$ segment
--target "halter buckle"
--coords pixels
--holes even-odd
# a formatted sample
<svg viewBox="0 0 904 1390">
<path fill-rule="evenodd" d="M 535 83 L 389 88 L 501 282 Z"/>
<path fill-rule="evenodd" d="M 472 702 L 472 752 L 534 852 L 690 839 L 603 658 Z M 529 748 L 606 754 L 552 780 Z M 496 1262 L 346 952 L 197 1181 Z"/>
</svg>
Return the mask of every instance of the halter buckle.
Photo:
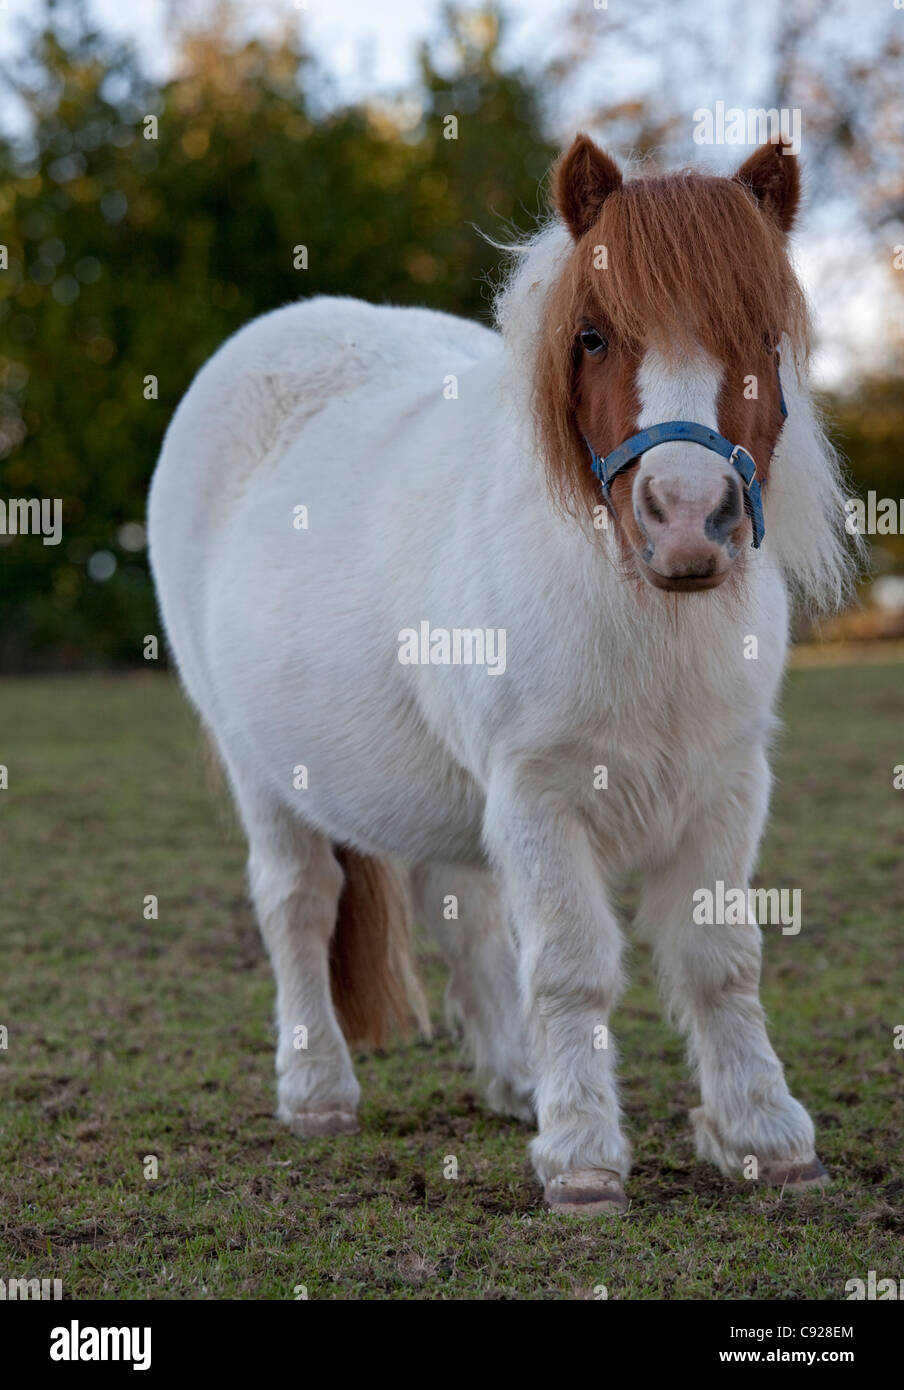
<svg viewBox="0 0 904 1390">
<path fill-rule="evenodd" d="M 735 445 L 729 457 L 729 461 L 736 469 L 740 474 L 740 470 L 737 466 L 737 458 L 739 454 L 744 454 L 750 461 L 753 466 L 753 472 L 749 480 L 744 479 L 743 474 L 741 474 L 744 487 L 749 492 L 754 483 L 758 481 L 757 474 L 757 465 L 752 455 L 743 446 Z"/>
</svg>

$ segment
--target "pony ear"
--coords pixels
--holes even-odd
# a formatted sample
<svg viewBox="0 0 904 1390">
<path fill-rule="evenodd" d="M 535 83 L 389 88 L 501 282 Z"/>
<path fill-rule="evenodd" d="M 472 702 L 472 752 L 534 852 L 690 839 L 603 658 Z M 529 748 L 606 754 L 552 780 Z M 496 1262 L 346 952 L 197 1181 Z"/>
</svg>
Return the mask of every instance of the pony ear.
<svg viewBox="0 0 904 1390">
<path fill-rule="evenodd" d="M 606 198 L 622 185 L 622 176 L 617 164 L 585 134 L 578 134 L 569 150 L 562 157 L 555 168 L 553 183 L 553 199 L 555 207 L 569 228 L 575 240 L 580 239 L 596 222 Z"/>
<path fill-rule="evenodd" d="M 776 140 L 762 145 L 741 166 L 733 178 L 749 189 L 762 209 L 775 221 L 783 233 L 787 234 L 792 227 L 800 199 L 800 172 L 796 155 L 792 153 L 791 142 L 782 136 Z"/>
</svg>

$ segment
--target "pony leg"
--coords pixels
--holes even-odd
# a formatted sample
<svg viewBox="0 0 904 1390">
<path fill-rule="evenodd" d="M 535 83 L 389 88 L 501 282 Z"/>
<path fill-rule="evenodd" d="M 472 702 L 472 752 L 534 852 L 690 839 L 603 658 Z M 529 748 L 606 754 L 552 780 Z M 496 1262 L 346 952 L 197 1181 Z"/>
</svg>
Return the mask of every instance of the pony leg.
<svg viewBox="0 0 904 1390">
<path fill-rule="evenodd" d="M 699 925 L 693 921 L 694 893 L 704 888 L 714 891 L 716 881 L 746 890 L 765 813 L 769 775 L 763 758 L 758 767 L 737 769 L 729 795 L 696 820 L 669 863 L 652 871 L 646 884 L 638 913 L 637 930 L 652 941 L 662 992 L 670 1012 L 688 1035 L 691 1055 L 699 1075 L 702 1105 L 691 1113 L 698 1155 L 715 1163 L 726 1174 L 734 1173 L 791 1189 L 823 1184 L 829 1179 L 814 1151 L 814 1124 L 804 1107 L 790 1094 L 780 1062 L 769 1042 L 760 998 L 761 932 L 755 922 L 738 925 Z"/>
<path fill-rule="evenodd" d="M 450 971 L 446 995 L 447 1019 L 461 1030 L 478 1076 L 486 1082 L 488 1103 L 493 1110 L 533 1123 L 532 1082 L 528 1063 L 527 1040 L 521 1018 L 515 945 L 501 906 L 498 891 L 489 872 L 459 865 L 434 862 L 418 864 L 410 872 L 416 915 L 438 945 Z"/>
<path fill-rule="evenodd" d="M 623 1209 L 626 1205 L 622 1184 L 629 1168 L 630 1150 L 621 1130 L 615 1075 L 614 1047 L 608 1033 L 608 1016 L 620 986 L 621 938 L 584 825 L 568 806 L 549 796 L 548 781 L 535 785 L 528 771 L 493 775 L 489 787 L 484 828 L 487 844 L 501 874 L 504 895 L 519 944 L 519 984 L 536 1080 L 535 1095 L 539 1132 L 531 1145 L 532 1160 L 551 1207 L 560 1212 L 589 1215 Z"/>
<path fill-rule="evenodd" d="M 330 993 L 329 947 L 344 876 L 325 835 L 302 824 L 241 775 L 226 758 L 249 843 L 249 878 L 254 906 L 276 978 L 278 1117 L 300 1136 L 355 1132 L 360 1091 Z"/>
</svg>

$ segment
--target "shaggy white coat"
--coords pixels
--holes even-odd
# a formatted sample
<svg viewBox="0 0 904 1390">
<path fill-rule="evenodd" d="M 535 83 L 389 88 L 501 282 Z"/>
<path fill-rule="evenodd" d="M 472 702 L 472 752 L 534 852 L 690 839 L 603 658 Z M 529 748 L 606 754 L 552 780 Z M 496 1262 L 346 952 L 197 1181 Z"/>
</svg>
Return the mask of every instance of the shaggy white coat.
<svg viewBox="0 0 904 1390">
<path fill-rule="evenodd" d="M 801 381 L 784 365 L 788 413 L 765 495 L 765 544 L 748 554 L 741 588 L 673 596 L 635 585 L 622 575 L 613 532 L 593 534 L 552 511 L 530 425 L 531 354 L 548 286 L 571 243 L 556 225 L 522 251 L 499 304 L 501 334 L 442 314 L 321 297 L 271 312 L 235 334 L 201 371 L 171 422 L 149 499 L 151 556 L 166 629 L 185 687 L 224 755 L 249 839 L 252 891 L 278 980 L 280 1112 L 286 1119 L 315 1110 L 355 1113 L 359 1089 L 331 1007 L 325 961 L 340 880 L 330 840 L 408 862 L 426 924 L 437 934 L 452 969 L 450 994 L 498 1106 L 538 1115 L 532 1158 L 541 1181 L 578 1169 L 629 1169 L 616 1092 L 614 1039 L 602 1031 L 619 990 L 622 941 L 611 892 L 626 870 L 641 870 L 644 884 L 637 928 L 653 941 L 667 1001 L 688 1035 L 703 1100 L 694 1117 L 699 1151 L 729 1171 L 748 1159 L 809 1159 L 814 1145 L 811 1119 L 789 1093 L 759 1006 L 760 928 L 693 925 L 692 893 L 717 881 L 746 888 L 766 815 L 770 780 L 767 751 L 788 640 L 789 589 L 831 603 L 843 588 L 842 505 L 836 470 Z M 507 671 L 492 678 L 482 666 L 400 665 L 398 633 L 425 620 L 434 627 L 506 629 Z M 703 361 L 690 374 L 649 358 L 641 372 L 643 421 L 713 415 L 719 368 Z M 673 445 L 690 469 L 708 466 L 693 445 Z M 800 938 L 776 938 L 782 949 L 806 950 L 806 918 Z M 443 920 L 446 895 L 459 897 L 459 920 Z M 309 1028 L 308 1049 L 293 1045 L 298 1022 Z M 308 529 L 293 525 L 297 505 L 308 507 Z M 457 400 L 442 393 L 449 376 L 457 377 Z M 296 789 L 298 765 L 307 767 L 307 789 Z M 604 765 L 609 789 L 593 785 Z"/>
</svg>

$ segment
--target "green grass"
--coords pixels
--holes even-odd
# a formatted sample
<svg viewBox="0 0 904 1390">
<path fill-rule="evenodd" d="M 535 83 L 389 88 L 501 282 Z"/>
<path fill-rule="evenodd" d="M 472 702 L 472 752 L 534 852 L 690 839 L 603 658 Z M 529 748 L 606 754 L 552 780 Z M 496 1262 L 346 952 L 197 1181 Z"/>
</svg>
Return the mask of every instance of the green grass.
<svg viewBox="0 0 904 1390">
<path fill-rule="evenodd" d="M 820 1151 L 836 1180 L 828 1192 L 793 1199 L 728 1180 L 694 1158 L 686 1114 L 696 1100 L 679 1041 L 661 1019 L 645 951 L 630 951 L 631 984 L 615 1015 L 628 1126 L 636 1152 L 624 1221 L 567 1220 L 544 1212 L 526 1161 L 527 1129 L 488 1113 L 449 1035 L 359 1059 L 363 1131 L 358 1137 L 301 1142 L 273 1121 L 272 981 L 244 890 L 244 842 L 205 769 L 195 726 L 174 684 L 165 677 L 27 679 L 0 683 L 0 760 L 9 766 L 10 788 L 2 793 L 2 962 L 0 1022 L 8 1027 L 8 1049 L 0 1052 L 0 1277 L 60 1277 L 67 1298 L 293 1298 L 297 1284 L 317 1299 L 588 1299 L 602 1282 L 612 1298 L 839 1299 L 849 1277 L 902 1277 L 904 1053 L 893 1049 L 893 1026 L 903 1023 L 904 793 L 892 789 L 892 765 L 902 762 L 902 666 L 876 666 L 793 672 L 786 694 L 772 822 L 761 860 L 760 882 L 803 887 L 804 927 L 798 938 L 765 929 L 764 999 L 792 1087 L 816 1118 Z M 438 1018 L 443 974 L 429 946 L 420 951 Z M 159 920 L 143 920 L 143 899 L 159 896 Z M 458 1159 L 458 1181 L 442 1176 L 447 1154 Z M 147 1154 L 160 1161 L 157 1181 L 143 1176 Z"/>
</svg>

